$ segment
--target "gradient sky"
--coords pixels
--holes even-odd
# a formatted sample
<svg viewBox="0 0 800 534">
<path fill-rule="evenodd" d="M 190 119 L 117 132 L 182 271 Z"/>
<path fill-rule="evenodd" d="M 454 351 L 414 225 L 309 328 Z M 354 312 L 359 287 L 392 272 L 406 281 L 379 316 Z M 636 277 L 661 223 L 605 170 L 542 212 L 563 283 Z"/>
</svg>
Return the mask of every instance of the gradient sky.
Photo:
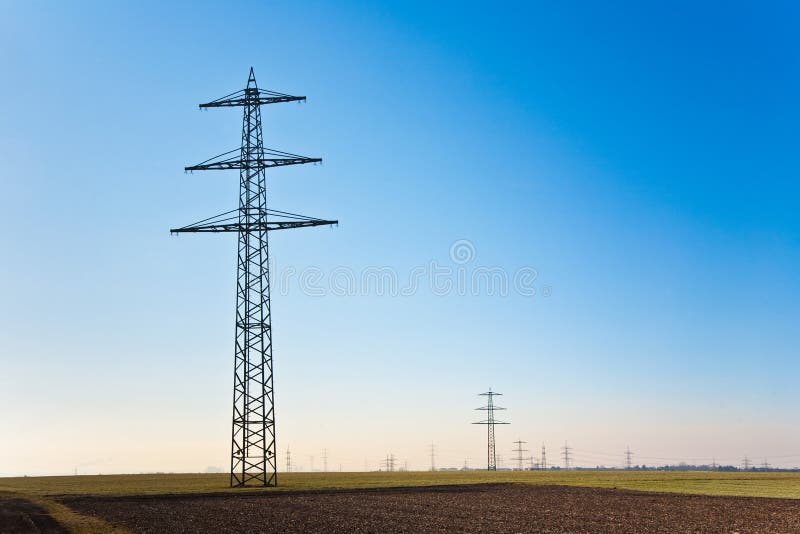
<svg viewBox="0 0 800 534">
<path fill-rule="evenodd" d="M 200 470 L 229 465 L 236 243 L 233 235 L 170 235 L 167 230 L 236 207 L 238 176 L 226 172 L 183 174 L 182 168 L 239 145 L 241 110 L 198 111 L 197 105 L 243 87 L 252 64 L 261 87 L 308 96 L 308 102 L 263 108 L 266 146 L 325 159 L 323 165 L 279 169 L 269 173 L 270 207 L 340 220 L 340 226 L 272 235 L 273 273 L 392 268 L 402 280 L 418 265 L 454 266 L 449 250 L 456 240 L 469 240 L 476 256 L 464 268 L 537 269 L 536 295 L 436 294 L 423 283 L 411 296 L 312 294 L 291 283 L 273 298 L 278 446 L 281 458 L 290 445 L 296 467 L 320 469 L 325 448 L 330 469 L 373 469 L 390 452 L 413 468 L 428 467 L 427 447 L 435 442 L 439 466 L 483 465 L 486 447 L 476 394 L 491 387 L 500 392 L 510 426 L 498 429 L 498 450 L 508 466 L 514 439 L 524 439 L 536 451 L 546 442 L 551 461 L 567 439 L 579 465 L 620 465 L 628 445 L 636 463 L 769 461 L 772 465 L 800 466 L 800 427 L 797 416 L 800 333 L 800 149 L 800 11 L 796 3 L 596 2 L 519 3 L 489 9 L 485 3 L 184 3 L 53 3 L 0 1 L 0 203 L 6 223 L 0 226 L 0 475 Z"/>
</svg>

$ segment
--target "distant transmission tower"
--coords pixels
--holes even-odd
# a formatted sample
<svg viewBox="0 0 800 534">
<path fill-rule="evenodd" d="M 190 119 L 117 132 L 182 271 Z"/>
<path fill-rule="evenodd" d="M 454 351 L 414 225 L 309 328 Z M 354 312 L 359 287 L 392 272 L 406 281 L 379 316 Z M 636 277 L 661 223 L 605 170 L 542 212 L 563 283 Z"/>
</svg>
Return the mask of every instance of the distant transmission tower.
<svg viewBox="0 0 800 534">
<path fill-rule="evenodd" d="M 545 445 L 544 443 L 542 444 L 541 455 L 540 467 L 543 471 L 547 469 L 547 467 L 546 452 Z"/>
<path fill-rule="evenodd" d="M 769 470 L 770 468 L 770 466 L 766 459 L 766 457 L 761 465 L 761 468 L 764 470 Z"/>
<path fill-rule="evenodd" d="M 323 472 L 327 472 L 328 470 L 328 466 L 327 462 L 328 458 L 327 453 L 327 449 L 324 449 L 323 452 Z"/>
<path fill-rule="evenodd" d="M 431 464 L 430 470 L 432 471 L 436 471 L 435 462 L 435 447 L 433 443 L 431 443 L 430 446 L 430 460 Z"/>
<path fill-rule="evenodd" d="M 286 470 L 287 472 L 291 472 L 292 467 L 291 462 L 291 454 L 290 449 L 291 448 L 287 447 L 286 454 Z"/>
<path fill-rule="evenodd" d="M 509 424 L 509 423 L 495 420 L 494 413 L 495 410 L 506 410 L 504 408 L 494 405 L 493 398 L 502 394 L 494 392 L 490 389 L 488 392 L 479 394 L 481 396 L 487 396 L 487 405 L 475 409 L 488 412 L 485 420 L 473 423 L 487 425 L 488 436 L 487 443 L 487 470 L 492 471 L 496 471 L 497 467 L 497 457 L 495 451 L 495 431 L 494 426 L 497 424 Z"/>
<path fill-rule="evenodd" d="M 512 451 L 517 453 L 517 458 L 516 458 L 518 466 L 518 470 L 523 471 L 523 463 L 524 461 L 523 452 L 528 452 L 528 449 L 522 449 L 522 445 L 527 443 L 526 441 L 518 440 L 514 442 L 518 447 Z"/>
<path fill-rule="evenodd" d="M 564 460 L 564 468 L 568 470 L 569 468 L 570 470 L 570 452 L 572 448 L 568 446 L 567 442 L 565 440 L 565 444 L 562 448 L 562 456 Z"/>
<path fill-rule="evenodd" d="M 208 103 L 201 104 L 200 108 L 243 107 L 243 123 L 240 147 L 184 169 L 188 171 L 201 170 L 239 170 L 239 201 L 238 208 L 171 231 L 172 233 L 231 232 L 238 234 L 238 247 L 233 412 L 230 486 L 244 486 L 250 484 L 269 486 L 277 485 L 277 478 L 269 262 L 268 231 L 337 224 L 335 220 L 323 220 L 267 208 L 266 170 L 273 167 L 321 162 L 320 158 L 311 158 L 264 148 L 260 107 L 267 104 L 306 100 L 301 96 L 295 96 L 259 89 L 251 67 L 246 88 Z"/>
<path fill-rule="evenodd" d="M 748 456 L 746 455 L 743 460 L 743 468 L 745 471 L 749 470 L 751 465 Z"/>
<path fill-rule="evenodd" d="M 386 457 L 384 464 L 388 472 L 393 472 L 395 469 L 395 462 L 396 462 L 394 454 L 388 454 Z"/>
<path fill-rule="evenodd" d="M 626 449 L 625 456 L 625 462 L 626 468 L 627 470 L 631 470 L 632 466 L 632 454 L 633 454 L 630 450 L 629 445 Z"/>
</svg>

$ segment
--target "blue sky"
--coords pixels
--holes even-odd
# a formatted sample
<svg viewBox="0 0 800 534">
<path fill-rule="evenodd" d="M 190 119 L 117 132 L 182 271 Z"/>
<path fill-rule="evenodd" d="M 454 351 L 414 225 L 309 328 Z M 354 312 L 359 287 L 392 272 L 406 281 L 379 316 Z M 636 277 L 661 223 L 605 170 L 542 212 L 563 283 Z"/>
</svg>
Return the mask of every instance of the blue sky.
<svg viewBox="0 0 800 534">
<path fill-rule="evenodd" d="M 428 443 L 438 444 L 441 465 L 479 464 L 485 455 L 483 430 L 469 424 L 488 386 L 502 392 L 511 425 L 498 431 L 501 452 L 519 438 L 553 451 L 567 439 L 584 465 L 621 463 L 628 444 L 641 460 L 711 458 L 736 464 L 745 454 L 779 465 L 800 465 L 800 435 L 796 421 L 800 303 L 800 218 L 797 213 L 800 169 L 800 44 L 796 31 L 800 13 L 795 4 L 597 2 L 522 3 L 493 8 L 477 3 L 291 3 L 80 4 L 4 2 L 0 7 L 0 98 L 0 205 L 8 223 L 0 227 L 0 421 L 13 434 L 0 442 L 0 474 L 198 470 L 228 464 L 236 243 L 232 236 L 170 236 L 166 230 L 236 207 L 236 174 L 181 172 L 184 166 L 238 146 L 241 123 L 239 110 L 199 111 L 196 105 L 243 87 L 251 65 L 262 87 L 308 96 L 308 102 L 263 108 L 266 145 L 324 159 L 324 165 L 279 169 L 269 175 L 270 207 L 342 221 L 338 228 L 300 230 L 272 237 L 275 273 L 390 268 L 402 278 L 433 261 L 452 268 L 451 244 L 466 239 L 476 254 L 466 268 L 495 267 L 512 274 L 521 268 L 535 268 L 537 295 L 435 294 L 424 284 L 410 296 L 309 294 L 294 283 L 273 298 L 279 451 L 289 446 L 304 469 L 327 448 L 330 467 L 373 468 L 388 452 L 424 468 Z"/>
</svg>

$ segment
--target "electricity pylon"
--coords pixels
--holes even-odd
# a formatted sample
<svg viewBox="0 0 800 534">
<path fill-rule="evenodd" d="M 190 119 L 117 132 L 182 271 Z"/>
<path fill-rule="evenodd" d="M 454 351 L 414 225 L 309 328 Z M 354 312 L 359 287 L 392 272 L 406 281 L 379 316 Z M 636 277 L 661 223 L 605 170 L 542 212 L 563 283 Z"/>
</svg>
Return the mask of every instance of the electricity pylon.
<svg viewBox="0 0 800 534">
<path fill-rule="evenodd" d="M 570 461 L 571 457 L 570 452 L 572 448 L 568 446 L 567 442 L 565 440 L 565 444 L 562 448 L 562 456 L 564 460 L 564 468 L 568 470 L 569 468 L 570 470 Z"/>
<path fill-rule="evenodd" d="M 626 449 L 625 456 L 625 467 L 628 471 L 632 469 L 632 457 L 633 453 L 630 450 L 629 445 Z"/>
<path fill-rule="evenodd" d="M 239 203 L 237 208 L 183 227 L 169 230 L 173 233 L 235 232 L 238 236 L 237 291 L 235 339 L 233 418 L 230 486 L 244 486 L 250 484 L 269 486 L 277 485 L 277 474 L 270 289 L 268 231 L 337 224 L 336 220 L 323 220 L 267 208 L 266 170 L 274 167 L 321 162 L 320 158 L 309 158 L 264 147 L 260 109 L 262 105 L 305 100 L 305 96 L 295 96 L 259 89 L 251 67 L 246 88 L 216 100 L 200 105 L 201 109 L 223 107 L 243 107 L 243 123 L 240 147 L 192 166 L 186 167 L 185 171 L 206 170 L 239 170 Z"/>
<path fill-rule="evenodd" d="M 487 425 L 487 471 L 496 471 L 497 467 L 497 459 L 495 451 L 495 431 L 494 426 L 497 424 L 509 424 L 509 423 L 495 420 L 494 415 L 494 410 L 505 410 L 505 408 L 494 405 L 493 397 L 503 395 L 499 393 L 494 392 L 490 389 L 488 392 L 479 394 L 481 396 L 487 396 L 487 405 L 482 407 L 476 408 L 476 410 L 487 411 L 487 419 L 473 423 Z"/>
<path fill-rule="evenodd" d="M 527 443 L 526 441 L 518 440 L 514 442 L 518 447 L 512 451 L 517 453 L 517 458 L 516 458 L 518 465 L 518 470 L 523 471 L 523 464 L 524 460 L 523 453 L 528 451 L 528 449 L 522 449 L 522 445 Z"/>
<path fill-rule="evenodd" d="M 392 454 L 387 454 L 386 458 L 383 464 L 388 472 L 394 472 L 395 468 L 396 460 L 395 456 L 392 452 Z"/>
</svg>

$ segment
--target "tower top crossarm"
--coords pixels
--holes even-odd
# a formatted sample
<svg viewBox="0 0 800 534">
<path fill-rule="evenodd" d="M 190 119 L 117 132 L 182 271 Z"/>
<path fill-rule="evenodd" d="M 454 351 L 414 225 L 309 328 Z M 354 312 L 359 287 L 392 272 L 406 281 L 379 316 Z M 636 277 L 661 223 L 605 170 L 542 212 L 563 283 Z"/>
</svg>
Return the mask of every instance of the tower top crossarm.
<svg viewBox="0 0 800 534">
<path fill-rule="evenodd" d="M 499 424 L 510 424 L 507 422 L 499 421 L 494 418 L 494 412 L 497 411 L 506 410 L 506 408 L 498 406 L 494 404 L 494 396 L 503 395 L 500 393 L 494 392 L 490 389 L 488 392 L 477 394 L 480 396 L 488 396 L 487 405 L 475 408 L 475 410 L 488 412 L 487 415 L 487 419 L 477 422 L 472 423 L 475 424 L 486 424 L 490 425 Z"/>
<path fill-rule="evenodd" d="M 204 103 L 199 105 L 200 109 L 220 107 L 235 107 L 270 104 L 277 103 L 299 101 L 306 101 L 306 96 L 295 96 L 268 90 L 260 89 L 257 86 L 254 74 L 253 68 L 251 67 L 248 80 L 247 88 L 235 92 L 210 102 Z"/>
</svg>

